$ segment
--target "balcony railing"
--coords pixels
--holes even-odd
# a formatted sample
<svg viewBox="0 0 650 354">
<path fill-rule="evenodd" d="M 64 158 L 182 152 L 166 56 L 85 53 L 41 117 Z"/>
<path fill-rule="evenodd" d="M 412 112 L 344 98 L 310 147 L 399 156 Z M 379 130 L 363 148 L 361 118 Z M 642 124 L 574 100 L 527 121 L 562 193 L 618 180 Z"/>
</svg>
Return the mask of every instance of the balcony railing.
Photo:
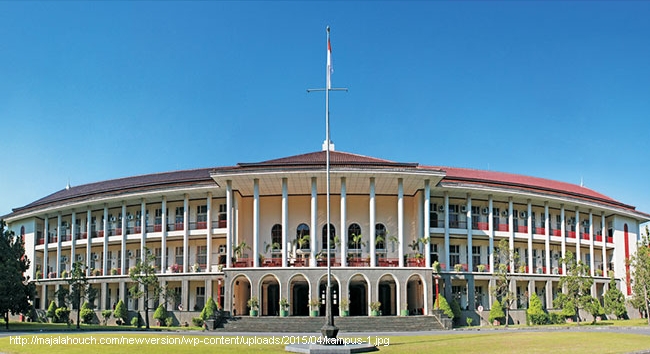
<svg viewBox="0 0 650 354">
<path fill-rule="evenodd" d="M 407 258 L 406 261 L 406 265 L 409 267 L 425 267 L 426 263 L 426 260 L 423 258 Z"/>
<path fill-rule="evenodd" d="M 189 225 L 190 230 L 196 230 L 207 229 L 207 222 L 205 221 L 199 221 L 195 222 L 190 222 Z"/>
<path fill-rule="evenodd" d="M 590 240 L 590 234 L 588 233 L 582 233 L 582 239 L 586 240 Z"/>
<path fill-rule="evenodd" d="M 545 227 L 535 227 L 534 229 L 534 233 L 540 235 L 545 235 Z"/>
<path fill-rule="evenodd" d="M 562 236 L 561 231 L 561 229 L 553 229 L 551 233 L 552 236 L 560 237 Z"/>
<path fill-rule="evenodd" d="M 266 258 L 261 264 L 262 267 L 281 267 L 282 265 L 282 259 L 281 257 L 279 258 Z"/>
<path fill-rule="evenodd" d="M 507 224 L 498 224 L 496 228 L 496 231 L 508 232 L 509 230 L 509 225 Z"/>
<path fill-rule="evenodd" d="M 184 230 L 184 223 L 182 222 L 179 222 L 175 223 L 168 223 L 167 226 L 168 231 L 180 231 Z"/>
<path fill-rule="evenodd" d="M 473 222 L 472 229 L 477 230 L 489 231 L 489 223 L 487 222 L 477 221 L 479 222 Z"/>
<path fill-rule="evenodd" d="M 527 226 L 519 225 L 517 228 L 517 232 L 520 233 L 528 233 L 528 228 Z"/>
<path fill-rule="evenodd" d="M 576 237 L 576 232 L 574 231 L 567 231 L 567 236 L 568 238 L 572 238 L 575 239 Z"/>
<path fill-rule="evenodd" d="M 330 257 L 330 265 L 333 267 L 338 267 L 341 265 L 340 258 L 336 258 L 332 257 L 331 259 Z M 327 267 L 327 260 L 326 258 L 324 259 L 317 259 L 317 266 L 320 267 Z"/>
</svg>

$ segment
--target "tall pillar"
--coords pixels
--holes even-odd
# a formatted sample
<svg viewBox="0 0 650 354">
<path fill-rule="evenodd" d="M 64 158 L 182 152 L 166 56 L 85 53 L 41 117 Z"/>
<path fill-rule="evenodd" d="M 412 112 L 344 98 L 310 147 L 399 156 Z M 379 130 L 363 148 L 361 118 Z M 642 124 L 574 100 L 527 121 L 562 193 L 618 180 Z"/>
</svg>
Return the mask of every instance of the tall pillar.
<svg viewBox="0 0 650 354">
<path fill-rule="evenodd" d="M 49 255 L 49 251 L 48 249 L 50 240 L 49 233 L 49 221 L 47 213 L 44 217 L 44 254 L 42 267 L 42 271 L 43 279 L 47 279 L 49 271 L 48 267 Z M 45 298 L 45 292 L 43 298 Z M 43 308 L 45 307 L 40 307 Z"/>
<path fill-rule="evenodd" d="M 146 206 L 146 202 L 145 198 L 142 198 L 141 202 L 140 219 L 141 243 L 140 247 L 141 251 L 141 262 L 147 262 L 147 255 L 145 248 L 147 248 L 147 238 L 146 240 L 147 234 L 146 227 L 147 221 Z"/>
<path fill-rule="evenodd" d="M 488 218 L 489 240 L 488 260 L 489 266 L 489 271 L 494 273 L 494 239 L 495 233 L 494 216 L 493 199 L 493 195 L 488 195 L 488 207 L 489 211 Z M 490 302 L 491 305 L 491 299 Z"/>
<path fill-rule="evenodd" d="M 109 240 L 108 231 L 108 209 L 107 204 L 104 204 L 103 213 L 102 227 L 103 239 L 102 238 L 103 244 L 103 252 L 102 257 L 103 271 L 103 275 L 110 275 L 110 268 L 112 268 L 112 264 L 109 264 L 108 253 L 108 238 Z"/>
<path fill-rule="evenodd" d="M 561 208 L 560 212 L 561 218 L 561 232 L 562 236 L 561 241 L 561 247 L 562 259 L 566 259 L 566 235 L 567 237 L 566 230 L 566 218 L 564 204 L 561 204 Z M 562 274 L 566 274 L 566 266 L 565 262 L 561 262 L 562 264 Z"/>
<path fill-rule="evenodd" d="M 546 309 L 551 308 L 553 308 L 553 295 L 552 280 L 547 280 L 545 285 L 546 291 L 545 290 L 546 300 Z"/>
<path fill-rule="evenodd" d="M 372 267 L 376 266 L 376 231 L 375 227 L 376 223 L 375 218 L 376 214 L 375 207 L 376 209 L 375 192 L 375 178 L 371 176 L 370 181 L 369 209 L 369 216 L 370 250 L 370 266 Z M 398 228 L 402 229 L 400 222 L 400 213 L 398 209 Z M 398 186 L 402 186 L 402 180 L 401 177 L 398 181 Z M 398 206 L 400 199 L 398 196 Z"/>
<path fill-rule="evenodd" d="M 310 258 L 309 262 L 310 266 L 315 267 L 316 265 L 315 255 L 317 251 L 318 230 L 317 217 L 318 214 L 317 209 L 317 181 L 316 177 L 311 177 L 311 215 L 310 238 Z"/>
<path fill-rule="evenodd" d="M 259 210 L 260 206 L 259 185 L 259 179 L 255 178 L 253 181 L 254 196 L 253 199 L 253 251 L 252 249 L 253 257 L 253 267 L 258 268 L 259 266 L 259 259 L 258 255 L 259 251 Z"/>
<path fill-rule="evenodd" d="M 107 303 L 107 295 L 108 283 L 104 282 L 100 282 L 100 291 L 99 295 L 100 299 L 99 303 L 100 309 L 105 310 L 109 309 L 108 306 L 111 305 Z"/>
<path fill-rule="evenodd" d="M 473 267 L 473 253 L 472 222 L 472 202 L 471 195 L 469 192 L 466 196 L 467 200 L 466 201 L 466 217 L 467 223 L 466 227 L 467 233 L 467 262 L 468 272 L 472 272 L 474 268 Z M 468 294 L 470 294 L 469 290 L 473 290 L 473 288 L 468 289 Z"/>
<path fill-rule="evenodd" d="M 162 232 L 161 237 L 161 270 L 160 268 L 161 273 L 167 273 L 167 265 L 168 261 L 167 259 L 168 255 L 167 246 L 167 225 L 168 221 L 167 218 L 167 197 L 163 195 L 162 197 L 161 212 L 161 224 L 162 222 L 161 229 Z"/>
<path fill-rule="evenodd" d="M 61 259 L 62 255 L 61 252 L 62 234 L 61 232 L 62 218 L 60 211 L 57 216 L 57 231 L 56 229 L 57 237 L 57 251 L 56 266 L 55 264 L 56 270 L 56 275 L 57 277 L 61 277 Z"/>
<path fill-rule="evenodd" d="M 207 214 L 206 217 L 206 227 L 207 225 L 206 232 L 207 230 L 206 239 L 206 272 L 212 272 L 212 232 L 213 228 L 212 223 L 212 192 L 207 192 L 206 203 Z"/>
<path fill-rule="evenodd" d="M 121 216 L 122 214 L 121 221 L 121 256 L 122 254 L 121 261 L 121 275 L 128 275 L 127 260 L 128 256 L 126 248 L 126 203 L 124 200 L 122 203 Z M 122 298 L 126 299 L 125 294 L 121 292 Z"/>
<path fill-rule="evenodd" d="M 346 202 L 347 198 L 346 181 L 346 177 L 341 177 L 341 194 L 340 205 L 341 221 L 339 230 L 340 230 L 341 253 L 340 255 L 341 263 L 342 268 L 347 266 L 347 247 L 348 243 L 347 230 L 346 224 L 347 224 L 346 218 L 347 208 Z"/>
<path fill-rule="evenodd" d="M 609 277 L 608 276 L 607 253 L 606 253 L 607 231 L 605 227 L 606 226 L 605 221 L 605 216 L 604 212 L 605 211 L 601 212 L 601 225 L 602 247 L 602 262 L 603 276 Z"/>
<path fill-rule="evenodd" d="M 92 243 L 91 222 L 92 212 L 90 207 L 88 207 L 86 218 L 86 266 L 87 264 L 86 271 L 86 276 L 90 276 L 91 272 L 91 265 L 93 260 L 91 260 L 91 247 Z"/>
<path fill-rule="evenodd" d="M 72 271 L 72 266 L 76 261 L 77 263 L 76 254 L 76 213 L 73 209 L 71 216 L 70 232 L 71 234 L 71 245 L 70 254 L 71 252 L 70 259 L 70 264 L 71 266 L 70 271 Z"/>
<path fill-rule="evenodd" d="M 226 230 L 226 250 L 227 254 L 226 261 L 226 268 L 232 268 L 232 246 L 233 234 L 232 230 L 233 228 L 233 224 L 232 219 L 233 213 L 232 209 L 233 205 L 232 181 L 227 179 L 226 184 Z"/>
<path fill-rule="evenodd" d="M 449 265 L 450 260 L 450 243 L 449 220 L 449 195 L 446 190 L 444 193 L 444 238 L 445 266 L 443 270 L 448 270 L 453 268 Z M 399 244 L 401 248 L 405 246 L 402 239 Z"/>
<path fill-rule="evenodd" d="M 575 222 L 576 236 L 575 238 L 576 246 L 575 258 L 576 262 L 580 261 L 581 259 L 581 254 L 580 250 L 581 246 L 581 238 L 582 234 L 581 229 L 580 216 L 579 211 L 577 206 L 575 209 Z"/>
<path fill-rule="evenodd" d="M 424 180 L 424 213 L 424 236 L 429 242 L 425 246 L 425 263 L 427 267 L 430 267 L 432 263 L 431 260 L 431 251 L 430 228 L 430 207 L 431 203 L 430 198 L 430 180 Z M 399 257 L 402 259 L 404 257 Z"/>
<path fill-rule="evenodd" d="M 282 260 L 282 267 L 288 267 L 288 252 L 289 244 L 287 235 L 288 221 L 288 180 L 286 177 L 282 179 L 282 223 L 281 238 Z"/>
<path fill-rule="evenodd" d="M 595 264 L 594 243 L 594 235 L 593 218 L 593 214 L 590 208 L 589 213 L 589 232 L 590 238 L 589 242 L 590 262 L 590 273 L 592 277 L 595 275 Z"/>
<path fill-rule="evenodd" d="M 189 253 L 189 195 L 185 193 L 183 203 L 183 262 L 183 266 L 182 268 L 184 273 L 188 273 Z M 184 310 L 188 308 L 184 306 Z"/>
<path fill-rule="evenodd" d="M 529 198 L 528 201 L 528 208 L 526 212 L 526 216 L 528 232 L 528 274 L 533 274 L 535 271 L 533 255 L 533 207 Z"/>
<path fill-rule="evenodd" d="M 550 222 L 549 207 L 548 202 L 544 202 L 544 212 L 545 218 L 544 222 L 545 232 L 545 264 L 546 270 L 545 274 L 550 275 L 551 273 L 551 267 L 550 244 Z"/>
<path fill-rule="evenodd" d="M 514 254 L 514 234 L 515 230 L 514 229 L 513 206 L 513 202 L 512 197 L 509 197 L 508 202 L 508 212 L 509 234 L 509 250 L 510 254 Z M 510 267 L 511 272 L 514 272 L 516 270 L 514 262 L 511 258 Z"/>
<path fill-rule="evenodd" d="M 189 305 L 189 291 L 190 293 L 189 284 L 189 280 L 182 280 L 181 283 L 181 304 L 184 311 L 188 311 L 190 310 Z"/>
</svg>

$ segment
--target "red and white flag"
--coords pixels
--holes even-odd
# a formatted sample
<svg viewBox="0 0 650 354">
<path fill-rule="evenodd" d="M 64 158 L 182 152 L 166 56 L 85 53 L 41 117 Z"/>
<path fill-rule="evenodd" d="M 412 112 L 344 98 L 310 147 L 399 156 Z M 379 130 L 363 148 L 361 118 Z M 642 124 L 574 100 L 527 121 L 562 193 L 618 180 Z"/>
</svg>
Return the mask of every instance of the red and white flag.
<svg viewBox="0 0 650 354">
<path fill-rule="evenodd" d="M 327 48 L 327 89 L 331 89 L 331 74 L 333 73 L 333 69 L 331 56 L 332 52 L 330 40 L 329 35 L 329 29 L 328 27 Z"/>
</svg>

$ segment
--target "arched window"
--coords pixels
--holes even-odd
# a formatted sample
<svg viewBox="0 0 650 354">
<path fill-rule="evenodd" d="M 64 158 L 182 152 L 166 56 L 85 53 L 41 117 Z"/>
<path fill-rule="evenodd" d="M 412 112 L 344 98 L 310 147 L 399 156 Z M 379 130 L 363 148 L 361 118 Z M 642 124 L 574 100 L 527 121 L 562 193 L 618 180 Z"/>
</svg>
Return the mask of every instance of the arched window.
<svg viewBox="0 0 650 354">
<path fill-rule="evenodd" d="M 355 223 L 349 225 L 348 230 L 348 248 L 352 250 L 353 249 L 361 249 L 362 243 L 361 229 L 359 225 Z"/>
<path fill-rule="evenodd" d="M 377 223 L 375 227 L 376 236 L 376 249 L 380 250 L 384 250 L 385 249 L 386 241 L 387 234 L 385 225 L 381 223 Z"/>
<path fill-rule="evenodd" d="M 327 249 L 327 240 L 326 236 L 327 232 L 327 224 L 323 225 L 322 232 L 322 249 Z M 334 239 L 335 234 L 336 234 L 334 225 L 330 224 L 330 249 L 334 249 L 335 248 Z"/>
<path fill-rule="evenodd" d="M 276 224 L 272 226 L 271 233 L 271 250 L 272 252 L 281 250 L 283 246 L 282 243 L 282 225 L 278 224 Z"/>
<path fill-rule="evenodd" d="M 297 227 L 296 232 L 296 243 L 299 249 L 310 249 L 310 230 L 308 225 L 303 223 L 302 223 Z"/>
</svg>

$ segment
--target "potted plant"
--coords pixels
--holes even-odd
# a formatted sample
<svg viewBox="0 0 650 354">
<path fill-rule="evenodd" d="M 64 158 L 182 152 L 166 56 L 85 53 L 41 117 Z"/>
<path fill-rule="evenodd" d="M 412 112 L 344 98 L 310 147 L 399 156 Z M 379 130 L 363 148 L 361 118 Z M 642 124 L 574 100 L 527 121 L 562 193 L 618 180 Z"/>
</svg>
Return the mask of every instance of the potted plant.
<svg viewBox="0 0 650 354">
<path fill-rule="evenodd" d="M 379 312 L 381 307 L 381 302 L 377 301 L 375 301 L 370 303 L 371 315 L 372 316 L 379 316 Z"/>
<path fill-rule="evenodd" d="M 596 276 L 597 276 L 601 277 L 603 274 L 603 270 L 601 269 L 596 269 Z"/>
<path fill-rule="evenodd" d="M 319 301 L 317 298 L 314 298 L 309 301 L 308 305 L 310 308 L 310 317 L 317 317 L 319 313 L 320 302 Z"/>
<path fill-rule="evenodd" d="M 454 268 L 456 272 L 461 272 L 463 268 L 463 265 L 461 264 L 456 264 L 455 263 Z"/>
<path fill-rule="evenodd" d="M 526 273 L 526 266 L 524 265 L 520 265 L 518 268 L 518 272 L 521 273 Z"/>
<path fill-rule="evenodd" d="M 400 311 L 400 315 L 403 316 L 408 316 L 409 314 L 408 305 L 406 302 L 402 304 L 402 309 Z"/>
<path fill-rule="evenodd" d="M 217 272 L 222 272 L 223 270 L 223 266 L 224 265 L 220 264 L 218 265 L 217 266 Z"/>
<path fill-rule="evenodd" d="M 257 296 L 253 296 L 248 300 L 247 304 L 250 309 L 250 316 L 252 317 L 256 317 L 258 316 L 259 304 L 259 300 Z"/>
<path fill-rule="evenodd" d="M 65 270 L 64 269 L 61 273 L 61 277 L 64 278 L 66 278 L 68 274 L 69 273 Z"/>
<path fill-rule="evenodd" d="M 283 317 L 287 317 L 289 312 L 289 307 L 290 305 L 288 301 L 284 296 L 283 298 L 281 298 L 279 302 L 280 310 L 280 316 Z"/>
<path fill-rule="evenodd" d="M 40 279 L 42 278 L 42 274 L 41 270 L 37 270 L 35 275 L 36 279 Z"/>
<path fill-rule="evenodd" d="M 486 266 L 483 264 L 479 264 L 477 267 L 478 272 L 485 272 L 486 270 Z"/>
<path fill-rule="evenodd" d="M 192 268 L 192 272 L 196 273 L 200 271 L 200 267 L 198 263 L 194 263 L 191 268 Z"/>
<path fill-rule="evenodd" d="M 170 271 L 173 273 L 180 273 L 182 269 L 182 267 L 178 264 L 176 263 L 171 266 L 170 267 Z"/>
<path fill-rule="evenodd" d="M 441 269 L 441 265 L 440 265 L 439 261 L 434 261 L 432 265 L 433 272 L 436 273 L 440 273 Z"/>
<path fill-rule="evenodd" d="M 342 298 L 339 305 L 340 311 L 340 315 L 341 317 L 345 317 L 349 316 L 349 307 L 350 301 L 346 298 Z"/>
</svg>

